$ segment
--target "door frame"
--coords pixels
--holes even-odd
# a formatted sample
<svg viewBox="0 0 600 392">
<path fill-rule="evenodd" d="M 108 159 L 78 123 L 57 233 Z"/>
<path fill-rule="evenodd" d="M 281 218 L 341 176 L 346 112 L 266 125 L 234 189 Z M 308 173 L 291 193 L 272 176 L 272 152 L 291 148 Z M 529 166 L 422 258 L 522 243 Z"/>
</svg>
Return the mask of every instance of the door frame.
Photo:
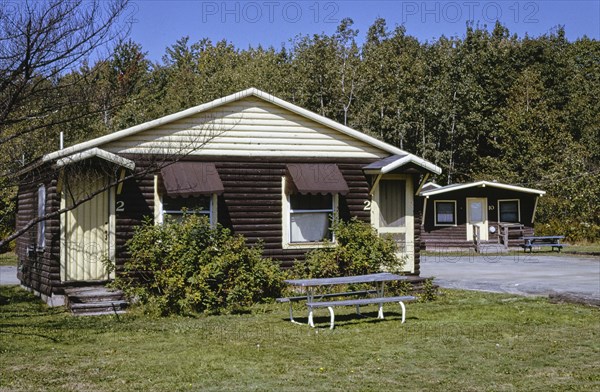
<svg viewBox="0 0 600 392">
<path fill-rule="evenodd" d="M 111 187 L 102 192 L 107 192 L 108 204 L 108 217 L 107 238 L 106 242 L 107 248 L 107 256 L 112 265 L 108 274 L 105 274 L 106 279 L 101 280 L 113 280 L 115 276 L 116 244 L 116 191 L 115 187 Z M 71 211 L 60 214 L 60 282 L 75 281 L 73 280 L 67 280 L 67 240 L 66 236 L 67 226 L 67 215 Z M 64 180 L 64 171 L 60 173 L 59 184 L 57 191 L 60 193 L 60 209 L 66 208 L 67 203 L 67 199 L 62 185 Z M 74 209 L 84 206 L 87 201 Z M 86 281 L 84 280 L 75 280 L 76 281 Z"/>
<path fill-rule="evenodd" d="M 404 234 L 405 242 L 405 246 L 404 251 L 397 252 L 398 256 L 407 256 L 403 270 L 406 272 L 415 273 L 415 267 L 414 220 L 414 199 L 413 194 L 414 186 L 412 176 L 404 174 L 383 174 L 379 179 L 373 188 L 370 209 L 371 225 L 376 229 L 379 234 Z M 380 227 L 380 200 L 379 187 L 381 180 L 396 180 L 405 182 L 405 224 L 401 227 Z"/>
<path fill-rule="evenodd" d="M 480 227 L 480 241 L 488 241 L 488 215 L 487 198 L 483 197 L 466 197 L 466 239 L 471 242 L 473 238 L 473 226 L 476 225 Z M 482 215 L 483 221 L 479 222 L 472 223 L 470 218 L 471 213 L 470 202 L 480 201 L 482 206 Z"/>
</svg>

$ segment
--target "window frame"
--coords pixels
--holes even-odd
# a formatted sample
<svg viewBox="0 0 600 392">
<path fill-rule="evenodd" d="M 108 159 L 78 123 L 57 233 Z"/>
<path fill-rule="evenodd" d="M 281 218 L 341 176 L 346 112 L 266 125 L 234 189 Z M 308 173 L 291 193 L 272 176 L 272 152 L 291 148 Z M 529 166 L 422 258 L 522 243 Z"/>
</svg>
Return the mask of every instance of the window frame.
<svg viewBox="0 0 600 392">
<path fill-rule="evenodd" d="M 453 227 L 457 226 L 457 201 L 455 200 L 434 200 L 434 226 L 439 227 Z M 450 203 L 454 204 L 453 223 L 448 223 L 444 222 L 442 223 L 438 222 L 438 216 L 437 212 L 438 208 L 438 203 Z"/>
<path fill-rule="evenodd" d="M 47 193 L 46 186 L 43 184 L 39 184 L 37 191 L 37 218 L 41 218 L 46 215 Z M 36 251 L 42 251 L 45 249 L 46 241 L 45 235 L 46 233 L 46 220 L 41 220 L 37 223 L 36 232 Z"/>
<path fill-rule="evenodd" d="M 165 220 L 165 215 L 174 215 L 183 214 L 182 210 L 177 211 L 173 210 L 164 210 L 163 195 L 159 188 L 159 176 L 155 175 L 155 189 L 154 200 L 155 204 L 154 213 L 154 220 L 155 224 L 163 224 Z M 218 208 L 218 196 L 215 192 L 207 196 L 210 198 L 208 213 L 204 210 L 189 210 L 186 212 L 191 214 L 196 213 L 204 215 L 208 215 L 211 227 L 216 227 L 218 220 L 218 216 L 217 212 Z"/>
<path fill-rule="evenodd" d="M 292 222 L 291 218 L 294 213 L 298 214 L 305 213 L 328 213 L 328 219 L 336 217 L 338 213 L 339 201 L 339 193 L 331 193 L 332 207 L 331 209 L 297 209 L 295 210 L 291 208 L 291 194 L 286 192 L 286 181 L 288 181 L 284 175 L 282 178 L 282 249 L 302 249 L 319 248 L 324 247 L 326 243 L 321 241 L 292 242 L 291 239 L 292 232 L 291 227 Z M 331 244 L 336 242 L 334 234 L 331 232 Z"/>
<path fill-rule="evenodd" d="M 521 221 L 521 216 L 520 199 L 498 199 L 497 204 L 497 209 L 498 213 L 497 215 L 498 223 L 520 223 Z M 503 202 L 516 202 L 517 204 L 517 221 L 515 222 L 508 222 L 501 220 L 502 211 L 501 208 L 501 203 L 505 203 Z"/>
</svg>

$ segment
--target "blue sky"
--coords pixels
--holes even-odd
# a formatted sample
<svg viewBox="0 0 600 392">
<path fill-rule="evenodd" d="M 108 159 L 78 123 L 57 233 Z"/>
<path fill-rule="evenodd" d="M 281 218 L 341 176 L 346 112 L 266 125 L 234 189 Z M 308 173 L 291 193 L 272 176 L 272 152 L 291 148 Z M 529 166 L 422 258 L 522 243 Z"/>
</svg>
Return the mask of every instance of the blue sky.
<svg viewBox="0 0 600 392">
<path fill-rule="evenodd" d="M 279 48 L 283 45 L 291 47 L 290 40 L 299 35 L 321 33 L 332 34 L 341 20 L 346 17 L 352 18 L 362 41 L 368 28 L 378 16 L 385 18 L 390 29 L 403 23 L 408 34 L 417 37 L 420 41 L 435 40 L 441 35 L 452 36 L 463 36 L 468 20 L 492 27 L 497 19 L 509 28 L 510 32 L 523 35 L 537 36 L 549 32 L 558 25 L 564 25 L 568 40 L 574 40 L 585 35 L 591 38 L 600 39 L 600 0 L 555 0 L 533 1 L 500 0 L 490 1 L 458 0 L 454 1 L 344 0 L 335 1 L 299 0 L 215 1 L 193 0 L 134 0 L 129 9 L 128 18 L 131 24 L 131 38 L 141 44 L 151 60 L 159 60 L 167 47 L 183 36 L 189 36 L 192 43 L 206 37 L 214 41 L 225 39 L 239 48 L 262 45 Z"/>
</svg>

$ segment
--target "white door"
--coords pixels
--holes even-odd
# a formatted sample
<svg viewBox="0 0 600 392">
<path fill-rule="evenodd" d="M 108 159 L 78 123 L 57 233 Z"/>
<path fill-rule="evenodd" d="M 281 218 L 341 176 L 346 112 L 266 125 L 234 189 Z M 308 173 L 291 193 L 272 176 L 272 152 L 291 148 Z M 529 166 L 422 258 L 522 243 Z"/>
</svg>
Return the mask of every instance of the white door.
<svg viewBox="0 0 600 392">
<path fill-rule="evenodd" d="M 408 272 L 414 272 L 414 227 L 413 204 L 413 189 L 412 180 L 409 176 L 397 175 L 390 175 L 382 177 L 375 187 L 371 208 L 371 220 L 372 224 L 377 230 L 379 234 L 391 236 L 397 244 L 397 257 L 405 259 L 404 270 Z"/>
<path fill-rule="evenodd" d="M 92 199 L 81 204 L 61 216 L 61 281 L 102 281 L 112 278 L 107 265 L 113 261 L 110 249 L 114 239 L 114 205 L 114 187 L 97 194 Z M 106 186 L 107 180 L 99 175 L 84 180 L 75 180 L 68 184 L 62 192 L 61 206 L 65 207 L 71 205 L 97 190 L 101 189 Z"/>
<path fill-rule="evenodd" d="M 473 240 L 473 226 L 479 226 L 480 240 L 484 241 L 488 241 L 488 232 L 487 209 L 487 198 L 466 198 L 467 210 L 467 240 Z"/>
</svg>

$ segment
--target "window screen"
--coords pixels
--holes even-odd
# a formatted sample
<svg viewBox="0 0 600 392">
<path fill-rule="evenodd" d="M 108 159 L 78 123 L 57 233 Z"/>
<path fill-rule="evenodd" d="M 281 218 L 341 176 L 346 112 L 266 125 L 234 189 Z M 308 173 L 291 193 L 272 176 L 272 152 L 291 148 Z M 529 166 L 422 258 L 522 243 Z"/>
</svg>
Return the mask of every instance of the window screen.
<svg viewBox="0 0 600 392">
<path fill-rule="evenodd" d="M 44 185 L 40 185 L 38 189 L 38 202 L 37 217 L 40 218 L 46 216 L 46 189 Z M 43 249 L 45 246 L 45 230 L 46 224 L 45 220 L 42 220 L 37 223 L 37 245 L 36 243 L 38 249 Z"/>
<path fill-rule="evenodd" d="M 332 195 L 292 194 L 290 197 L 290 243 L 315 242 L 319 242 L 325 239 L 332 239 L 330 227 L 330 215 L 334 212 Z"/>
<path fill-rule="evenodd" d="M 440 225 L 452 225 L 456 224 L 455 207 L 456 206 L 455 202 L 435 202 L 436 212 L 436 224 Z"/>
<path fill-rule="evenodd" d="M 182 198 L 183 197 L 174 198 L 164 195 L 163 198 L 163 214 L 171 216 L 178 216 L 183 215 L 184 211 L 188 213 L 203 214 L 210 215 L 211 211 L 211 200 L 210 196 L 205 196 Z"/>
<path fill-rule="evenodd" d="M 405 192 L 406 186 L 405 181 L 389 180 L 381 180 L 379 183 L 379 199 L 380 221 L 380 227 L 401 227 L 405 225 Z"/>
<path fill-rule="evenodd" d="M 519 204 L 517 200 L 512 201 L 499 201 L 500 217 L 500 222 L 519 222 Z"/>
</svg>

